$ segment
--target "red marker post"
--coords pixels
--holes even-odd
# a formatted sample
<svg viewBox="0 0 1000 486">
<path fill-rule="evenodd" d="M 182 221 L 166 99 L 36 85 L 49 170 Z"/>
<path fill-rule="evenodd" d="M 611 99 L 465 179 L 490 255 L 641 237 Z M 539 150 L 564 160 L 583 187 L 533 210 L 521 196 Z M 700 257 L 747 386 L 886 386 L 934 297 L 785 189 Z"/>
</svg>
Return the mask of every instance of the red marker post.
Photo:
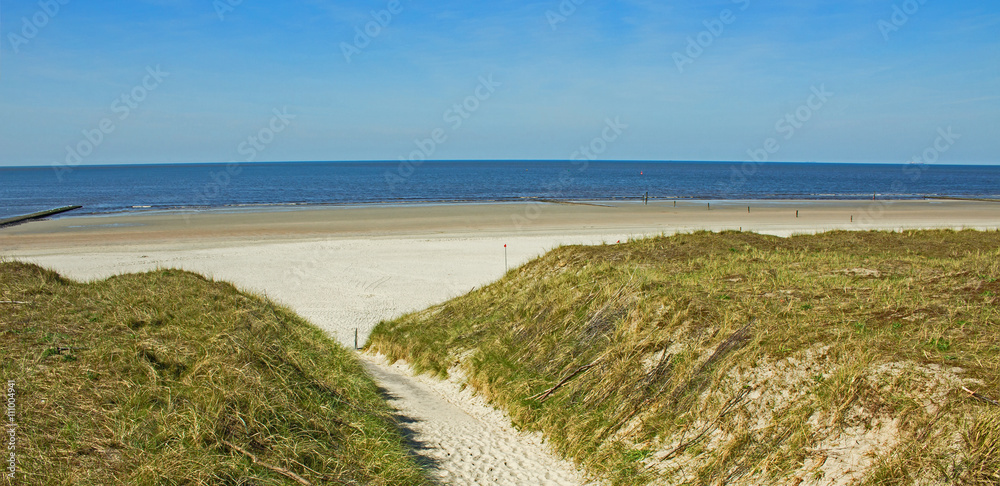
<svg viewBox="0 0 1000 486">
<path fill-rule="evenodd" d="M 504 248 L 505 264 L 505 271 L 506 271 L 510 268 L 508 267 L 507 252 L 507 244 L 504 244 Z"/>
</svg>

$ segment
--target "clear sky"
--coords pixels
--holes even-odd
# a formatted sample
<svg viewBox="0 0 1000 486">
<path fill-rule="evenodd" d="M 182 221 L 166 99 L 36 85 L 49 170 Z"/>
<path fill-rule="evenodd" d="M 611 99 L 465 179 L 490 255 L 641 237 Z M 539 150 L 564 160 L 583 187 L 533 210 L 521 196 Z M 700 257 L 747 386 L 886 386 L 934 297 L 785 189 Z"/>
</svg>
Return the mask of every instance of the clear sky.
<svg viewBox="0 0 1000 486">
<path fill-rule="evenodd" d="M 1000 163 L 1000 2 L 977 0 L 777 0 L 699 1 L 607 0 L 490 1 L 168 0 L 1 0 L 0 5 L 0 165 L 92 164 L 256 161 L 393 160 L 419 152 L 431 159 L 569 159 L 584 145 L 592 157 L 608 160 L 749 160 L 754 153 L 775 161 L 906 162 L 936 146 L 935 163 Z"/>
</svg>

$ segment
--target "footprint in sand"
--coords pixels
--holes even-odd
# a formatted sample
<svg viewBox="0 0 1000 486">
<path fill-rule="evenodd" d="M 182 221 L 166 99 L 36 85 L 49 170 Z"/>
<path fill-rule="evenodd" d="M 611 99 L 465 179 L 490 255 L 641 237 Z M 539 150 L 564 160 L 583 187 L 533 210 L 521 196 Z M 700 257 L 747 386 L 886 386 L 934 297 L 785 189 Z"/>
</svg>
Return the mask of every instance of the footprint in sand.
<svg viewBox="0 0 1000 486">
<path fill-rule="evenodd" d="M 551 453 L 537 434 L 524 434 L 515 430 L 503 414 L 481 403 L 467 391 L 461 391 L 456 384 L 424 376 L 415 376 L 403 365 L 390 365 L 381 357 L 359 355 L 366 368 L 383 390 L 391 406 L 398 410 L 398 418 L 419 459 L 443 484 L 456 485 L 494 484 L 499 485 L 579 485 L 590 484 L 571 462 L 561 460 Z"/>
</svg>

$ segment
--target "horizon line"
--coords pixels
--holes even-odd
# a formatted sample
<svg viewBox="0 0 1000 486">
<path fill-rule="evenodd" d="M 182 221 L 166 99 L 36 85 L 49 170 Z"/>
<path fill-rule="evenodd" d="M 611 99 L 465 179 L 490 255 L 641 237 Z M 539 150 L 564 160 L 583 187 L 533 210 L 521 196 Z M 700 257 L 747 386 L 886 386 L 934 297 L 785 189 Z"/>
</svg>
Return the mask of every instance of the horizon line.
<svg viewBox="0 0 1000 486">
<path fill-rule="evenodd" d="M 568 159 L 528 159 L 438 159 L 422 161 L 373 159 L 355 160 L 348 159 L 332 160 L 303 160 L 190 162 L 117 163 L 85 164 L 70 167 L 57 163 L 30 165 L 0 165 L 0 169 L 34 169 L 51 168 L 55 169 L 66 168 L 75 169 L 84 168 L 131 167 L 172 166 L 223 165 L 310 164 L 362 163 L 379 164 L 396 164 L 409 163 L 414 165 L 462 162 L 495 162 L 499 163 L 518 162 L 563 163 L 585 162 L 590 163 L 651 163 L 668 164 L 672 163 L 739 164 L 769 165 L 773 164 L 800 165 L 878 165 L 901 166 L 915 165 L 938 166 L 1000 166 L 1000 162 L 948 162 L 917 164 L 910 162 L 847 162 L 825 161 L 765 161 L 761 162 L 749 160 L 695 160 L 635 159 L 604 159 L 583 161 Z"/>
</svg>

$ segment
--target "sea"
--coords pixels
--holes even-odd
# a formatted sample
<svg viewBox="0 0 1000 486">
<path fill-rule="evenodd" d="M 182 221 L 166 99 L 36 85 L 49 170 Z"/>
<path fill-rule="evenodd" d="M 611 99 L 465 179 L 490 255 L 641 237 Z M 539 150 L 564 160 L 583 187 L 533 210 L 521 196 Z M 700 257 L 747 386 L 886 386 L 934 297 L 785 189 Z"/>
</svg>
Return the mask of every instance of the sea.
<svg viewBox="0 0 1000 486">
<path fill-rule="evenodd" d="M 872 199 L 975 198 L 1000 199 L 1000 166 L 720 162 L 474 161 L 419 162 L 295 162 L 239 164 L 193 164 L 27 167 L 0 168 L 0 219 L 71 205 L 84 207 L 67 215 L 106 215 L 146 211 L 239 211 L 331 206 L 464 203 L 523 201 L 534 199 L 592 201 L 663 200 L 797 200 Z"/>
</svg>

